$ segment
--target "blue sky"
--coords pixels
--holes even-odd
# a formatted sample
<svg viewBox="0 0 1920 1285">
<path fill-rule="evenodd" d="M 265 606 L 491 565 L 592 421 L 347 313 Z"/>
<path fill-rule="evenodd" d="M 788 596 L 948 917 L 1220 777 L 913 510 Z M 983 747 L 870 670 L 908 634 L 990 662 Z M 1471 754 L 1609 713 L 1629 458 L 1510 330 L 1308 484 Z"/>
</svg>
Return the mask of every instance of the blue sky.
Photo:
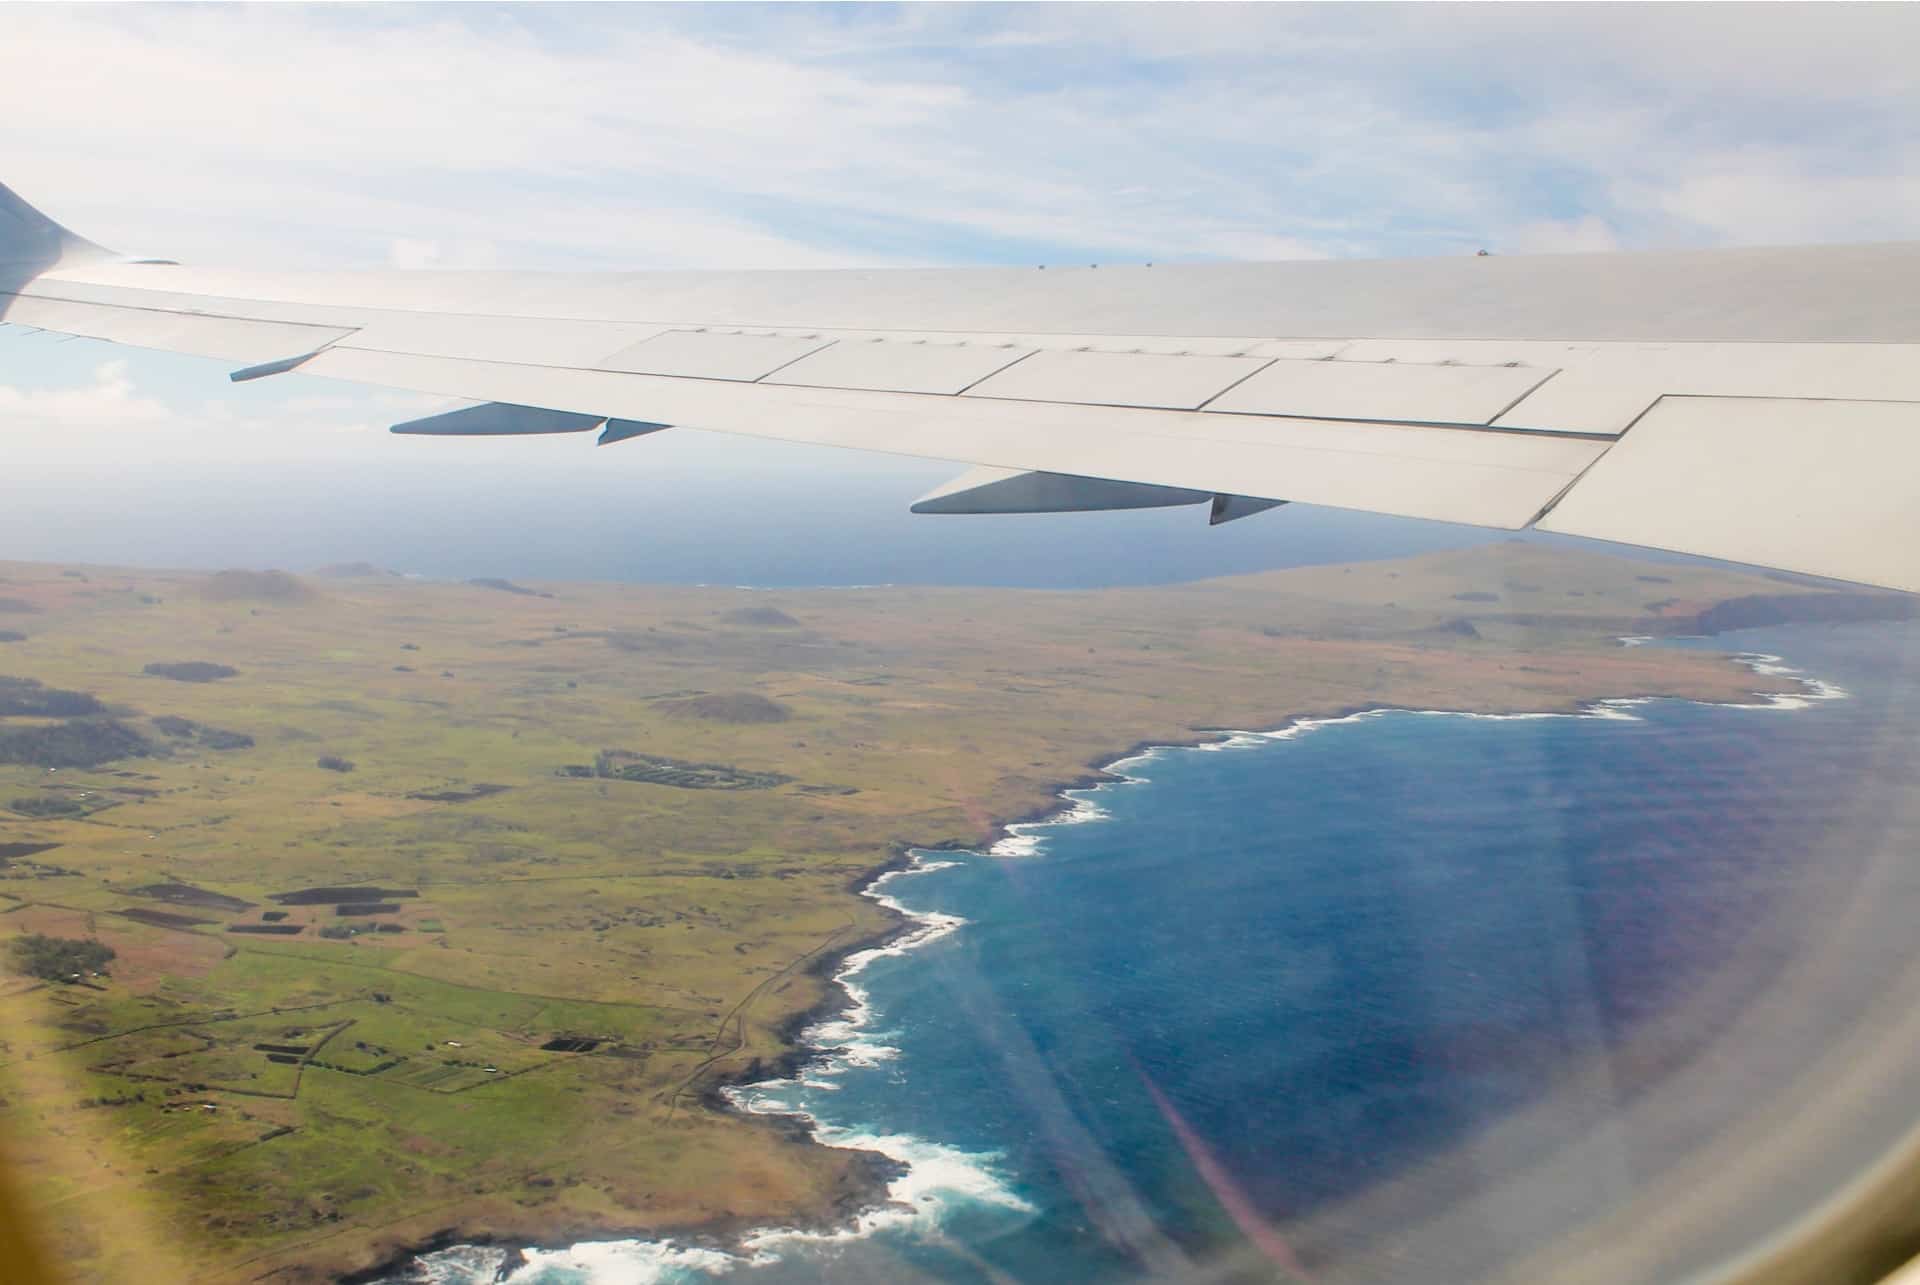
<svg viewBox="0 0 1920 1285">
<path fill-rule="evenodd" d="M 234 265 L 606 268 L 1008 263 L 1515 252 L 1913 238 L 1920 227 L 1919 5 L 1021 6 L 15 6 L 0 51 L 0 110 L 11 124 L 2 179 L 84 235 L 123 251 Z M 585 468 L 673 472 L 679 486 L 717 488 L 792 467 L 818 486 L 852 468 L 868 479 L 896 469 L 903 503 L 939 470 L 830 453 L 743 451 L 724 438 L 630 447 L 617 463 L 548 442 L 429 456 L 378 431 L 422 402 L 291 377 L 237 390 L 210 363 L 0 333 L 0 414 L 14 485 L 48 493 L 94 481 L 135 497 L 141 480 L 229 478 L 249 464 L 459 472 L 478 497 L 536 476 L 558 487 Z"/>
</svg>

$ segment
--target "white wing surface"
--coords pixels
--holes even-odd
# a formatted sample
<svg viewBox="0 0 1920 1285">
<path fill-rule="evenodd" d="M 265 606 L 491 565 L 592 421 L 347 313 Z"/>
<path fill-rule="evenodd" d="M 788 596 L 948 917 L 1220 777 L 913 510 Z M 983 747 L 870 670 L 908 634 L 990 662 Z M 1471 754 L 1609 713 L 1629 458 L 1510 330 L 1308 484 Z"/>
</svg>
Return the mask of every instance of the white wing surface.
<svg viewBox="0 0 1920 1285">
<path fill-rule="evenodd" d="M 981 467 L 916 507 L 929 512 L 1045 511 L 1211 502 L 1215 522 L 1290 500 L 1510 529 L 1530 526 L 1920 592 L 1920 244 L 1644 254 L 1073 268 L 619 274 L 230 272 L 120 257 L 71 234 L 0 186 L 0 321 L 229 361 L 238 380 L 298 371 L 484 403 L 395 429 L 444 436 L 592 431 L 613 443 L 669 425 L 930 457 Z"/>
</svg>

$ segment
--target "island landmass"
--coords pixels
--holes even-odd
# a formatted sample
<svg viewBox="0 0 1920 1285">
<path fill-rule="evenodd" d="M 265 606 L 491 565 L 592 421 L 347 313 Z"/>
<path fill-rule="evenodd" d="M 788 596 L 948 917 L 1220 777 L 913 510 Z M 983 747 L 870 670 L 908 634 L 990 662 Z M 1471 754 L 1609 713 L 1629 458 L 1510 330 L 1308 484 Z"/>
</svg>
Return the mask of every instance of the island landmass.
<svg viewBox="0 0 1920 1285">
<path fill-rule="evenodd" d="M 32 627 L 9 642 L 0 679 L 0 945 L 60 963 L 0 974 L 0 1141 L 59 1262 L 85 1280 L 318 1281 L 374 1272 L 446 1243 L 546 1244 L 667 1234 L 716 1241 L 764 1225 L 835 1225 L 884 1196 L 890 1161 L 814 1143 L 798 1124 L 731 1111 L 720 1090 L 792 1070 L 804 1028 L 844 997 L 831 980 L 842 961 L 903 927 L 861 889 L 917 848 L 987 846 L 1010 825 L 1056 811 L 1061 789 L 1095 783 L 1128 745 L 1178 744 L 1383 705 L 1483 712 L 1572 711 L 1600 698 L 1656 696 L 1725 702 L 1795 687 L 1710 650 L 1622 647 L 1618 639 L 1794 620 L 1893 618 L 1910 599 L 1755 573 L 1516 542 L 1394 561 L 1305 568 L 1182 585 L 1090 591 L 919 588 L 751 590 L 597 584 L 427 583 L 352 564 L 307 579 L 278 572 L 181 573 L 0 563 L 0 588 Z"/>
</svg>

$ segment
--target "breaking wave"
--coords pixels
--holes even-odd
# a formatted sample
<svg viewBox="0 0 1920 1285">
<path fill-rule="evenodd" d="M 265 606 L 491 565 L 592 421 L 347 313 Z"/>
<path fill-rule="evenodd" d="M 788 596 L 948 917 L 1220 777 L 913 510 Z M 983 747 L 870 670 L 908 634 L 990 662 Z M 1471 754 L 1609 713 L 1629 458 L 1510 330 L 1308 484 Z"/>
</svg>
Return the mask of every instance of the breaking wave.
<svg viewBox="0 0 1920 1285">
<path fill-rule="evenodd" d="M 1296 739 L 1321 728 L 1362 722 L 1394 714 L 1506 722 L 1574 718 L 1640 722 L 1633 709 L 1667 697 L 1623 697 L 1595 700 L 1573 712 L 1484 713 L 1452 710 L 1379 707 L 1336 716 L 1296 718 L 1279 729 L 1259 731 L 1222 729 L 1209 741 L 1183 745 L 1158 745 L 1141 748 L 1102 766 L 1100 772 L 1115 779 L 1060 792 L 1065 807 L 1054 815 L 1004 826 L 1004 835 L 986 849 L 989 855 L 1004 859 L 1038 856 L 1050 829 L 1102 819 L 1109 815 L 1097 799 L 1102 791 L 1143 783 L 1148 779 L 1128 770 L 1170 752 L 1217 752 L 1253 748 L 1275 741 Z M 1799 692 L 1757 693 L 1753 702 L 1683 702 L 1737 709 L 1799 710 L 1820 702 L 1849 698 L 1847 690 L 1837 684 L 1809 675 L 1774 654 L 1747 651 L 1730 657 L 1759 675 L 1792 679 L 1802 686 Z M 1649 637 L 1632 636 L 1616 640 L 1630 648 L 1654 641 Z"/>
<path fill-rule="evenodd" d="M 1023 1214 L 1033 1210 L 994 1165 L 997 1155 L 963 1150 L 904 1133 L 889 1133 L 824 1121 L 804 1104 L 801 1091 L 838 1091 L 837 1077 L 851 1069 L 875 1067 L 900 1055 L 878 1026 L 871 996 L 858 977 L 877 960 L 907 955 L 955 932 L 969 922 L 960 916 L 909 909 L 885 890 L 894 880 L 956 866 L 957 860 L 916 852 L 910 866 L 873 879 L 863 893 L 907 919 L 912 926 L 883 944 L 848 956 L 833 978 L 847 996 L 843 1009 L 806 1029 L 801 1040 L 818 1052 L 791 1078 L 729 1088 L 723 1093 L 738 1109 L 753 1114 L 790 1116 L 805 1120 L 815 1141 L 830 1147 L 877 1152 L 900 1165 L 900 1173 L 888 1184 L 887 1199 L 837 1228 L 767 1227 L 748 1233 L 731 1249 L 679 1245 L 671 1239 L 586 1242 L 556 1249 L 515 1251 L 483 1246 L 461 1246 L 419 1257 L 406 1280 L 435 1285 L 668 1285 L 709 1279 L 777 1260 L 786 1249 L 858 1240 L 884 1230 L 936 1231 L 946 1211 L 959 1204 L 988 1205 Z"/>
</svg>

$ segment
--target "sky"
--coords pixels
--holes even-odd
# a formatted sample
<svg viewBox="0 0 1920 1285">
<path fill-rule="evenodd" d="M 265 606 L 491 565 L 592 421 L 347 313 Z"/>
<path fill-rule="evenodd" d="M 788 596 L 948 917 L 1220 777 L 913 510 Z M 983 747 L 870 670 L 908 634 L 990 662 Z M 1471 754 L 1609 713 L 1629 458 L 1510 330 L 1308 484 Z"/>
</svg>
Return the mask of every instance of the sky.
<svg viewBox="0 0 1920 1285">
<path fill-rule="evenodd" d="M 614 269 L 1154 261 L 1567 251 L 1894 239 L 1920 236 L 1919 5 L 762 5 L 556 6 L 11 6 L 0 51 L 1 180 L 82 235 L 124 252 L 238 266 Z M 0 329 L 0 555 L 166 558 L 243 562 L 277 516 L 323 529 L 343 485 L 397 511 L 437 494 L 478 512 L 536 494 L 626 507 L 636 531 L 656 512 L 717 514 L 786 503 L 801 535 L 838 539 L 825 497 L 903 505 L 953 472 L 941 466 L 676 432 L 596 453 L 575 442 L 401 443 L 382 430 L 436 404 L 292 375 L 236 389 L 216 364 Z M 233 556 L 181 536 L 195 496 L 232 498 L 279 495 L 263 516 L 226 515 Z"/>
</svg>

